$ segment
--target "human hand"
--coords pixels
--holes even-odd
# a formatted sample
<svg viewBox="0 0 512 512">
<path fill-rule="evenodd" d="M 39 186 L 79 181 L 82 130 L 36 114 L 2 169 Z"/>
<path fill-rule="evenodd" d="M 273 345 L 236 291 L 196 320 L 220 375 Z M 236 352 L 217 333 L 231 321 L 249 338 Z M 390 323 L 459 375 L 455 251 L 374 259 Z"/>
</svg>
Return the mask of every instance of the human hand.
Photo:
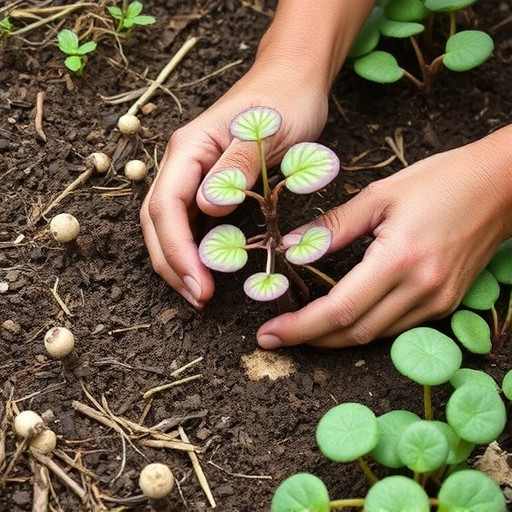
<svg viewBox="0 0 512 512">
<path fill-rule="evenodd" d="M 213 216 L 227 215 L 234 207 L 216 206 L 208 202 L 201 193 L 200 185 L 205 175 L 233 166 L 240 168 L 246 175 L 250 188 L 256 182 L 260 170 L 255 145 L 235 139 L 229 134 L 229 124 L 236 114 L 248 107 L 259 105 L 272 107 L 283 115 L 282 127 L 277 134 L 264 141 L 266 158 L 269 166 L 277 164 L 287 149 L 296 142 L 314 140 L 318 137 L 326 121 L 328 92 L 325 84 L 309 82 L 306 88 L 302 78 L 294 78 L 294 72 L 281 64 L 277 66 L 267 62 L 264 66 L 257 64 L 218 101 L 194 120 L 173 133 L 161 163 L 160 170 L 142 206 L 140 216 L 143 233 L 153 266 L 157 273 L 193 305 L 200 308 L 213 296 L 214 286 L 212 275 L 199 259 L 196 238 L 200 233 L 202 213 Z"/>
<path fill-rule="evenodd" d="M 502 144 L 510 144 L 510 139 L 503 141 L 503 129 L 499 135 L 491 135 L 473 144 L 430 157 L 385 179 L 375 182 L 347 203 L 326 213 L 315 221 L 294 231 L 299 234 L 312 225 L 325 225 L 333 231 L 332 253 L 364 235 L 373 234 L 374 238 L 361 261 L 338 282 L 327 295 L 312 302 L 297 312 L 287 313 L 270 320 L 258 329 L 257 339 L 260 346 L 268 349 L 305 343 L 322 347 L 342 347 L 370 342 L 379 337 L 394 335 L 423 321 L 445 316 L 454 310 L 473 281 L 490 259 L 501 241 L 511 236 L 512 199 L 510 173 L 512 157 Z"/>
</svg>

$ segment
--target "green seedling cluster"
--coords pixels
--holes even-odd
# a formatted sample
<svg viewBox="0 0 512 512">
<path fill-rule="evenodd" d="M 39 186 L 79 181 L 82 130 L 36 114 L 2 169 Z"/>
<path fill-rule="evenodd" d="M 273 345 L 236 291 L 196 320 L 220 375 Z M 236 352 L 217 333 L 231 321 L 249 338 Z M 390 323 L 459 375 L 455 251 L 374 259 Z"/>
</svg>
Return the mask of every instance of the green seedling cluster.
<svg viewBox="0 0 512 512">
<path fill-rule="evenodd" d="M 157 21 L 153 16 L 141 14 L 143 9 L 143 4 L 138 1 L 133 1 L 125 7 L 121 8 L 115 5 L 109 6 L 107 8 L 110 14 L 117 22 L 116 33 L 130 32 L 135 26 L 145 26 L 153 24 Z"/>
<path fill-rule="evenodd" d="M 411 411 L 396 409 L 378 416 L 362 403 L 342 403 L 327 411 L 317 425 L 316 440 L 321 453 L 329 460 L 341 463 L 359 462 L 371 486 L 366 496 L 331 500 L 327 487 L 321 479 L 310 473 L 298 473 L 284 480 L 276 490 L 271 505 L 271 512 L 324 512 L 350 507 L 368 512 L 490 512 L 506 512 L 506 502 L 500 487 L 492 478 L 480 471 L 468 467 L 467 460 L 476 446 L 487 444 L 497 439 L 507 424 L 506 409 L 501 393 L 510 400 L 512 396 L 512 371 L 504 377 L 501 391 L 495 380 L 485 372 L 461 367 L 462 352 L 456 341 L 437 330 L 429 327 L 418 327 L 398 335 L 391 348 L 391 359 L 397 371 L 423 388 L 424 413 L 423 418 Z M 432 388 L 450 382 L 452 391 L 443 413 L 434 415 L 431 397 Z M 378 478 L 371 468 L 368 459 L 386 469 L 384 478 Z"/>
<path fill-rule="evenodd" d="M 290 277 L 304 289 L 304 285 L 291 265 L 304 266 L 322 277 L 321 273 L 309 264 L 322 257 L 330 247 L 332 235 L 330 230 L 320 226 L 312 227 L 293 240 L 285 240 L 281 235 L 278 224 L 278 198 L 284 187 L 295 194 L 307 194 L 321 189 L 337 176 L 340 167 L 339 160 L 333 151 L 321 144 L 305 142 L 293 145 L 283 157 L 280 167 L 283 178 L 271 189 L 264 152 L 263 140 L 274 135 L 280 129 L 282 118 L 277 111 L 268 107 L 252 107 L 238 114 L 230 124 L 230 133 L 239 140 L 254 142 L 259 159 L 263 189 L 262 195 L 250 190 L 246 176 L 240 168 L 230 167 L 213 172 L 205 178 L 201 190 L 206 200 L 217 205 L 239 205 L 248 196 L 258 201 L 265 223 L 265 232 L 248 239 L 238 227 L 227 224 L 219 225 L 205 235 L 199 246 L 199 255 L 204 264 L 215 271 L 234 272 L 241 269 L 248 261 L 248 249 L 264 249 L 267 254 L 265 270 L 252 275 L 245 280 L 244 291 L 249 297 L 258 301 L 274 300 L 286 293 L 290 284 Z M 276 268 L 283 269 L 283 273 L 276 271 Z"/>
<path fill-rule="evenodd" d="M 380 83 L 393 83 L 404 77 L 410 80 L 422 91 L 428 94 L 432 92 L 434 81 L 441 65 L 454 72 L 468 71 L 480 65 L 491 56 L 494 46 L 492 39 L 487 33 L 477 30 L 465 30 L 457 31 L 456 16 L 458 12 L 471 6 L 477 0 L 380 0 L 365 23 L 352 47 L 349 55 L 353 60 L 353 68 L 357 74 L 368 80 Z M 420 78 L 400 66 L 396 57 L 388 51 L 381 50 L 379 45 L 385 39 L 409 39 L 421 74 Z M 437 21 L 446 21 L 444 50 L 438 55 L 435 26 Z"/>
<path fill-rule="evenodd" d="M 76 33 L 68 29 L 63 29 L 57 34 L 58 48 L 67 56 L 64 61 L 64 65 L 71 71 L 75 73 L 79 76 L 83 76 L 86 59 L 86 55 L 96 51 L 97 43 L 93 41 L 89 41 L 81 44 Z"/>
</svg>

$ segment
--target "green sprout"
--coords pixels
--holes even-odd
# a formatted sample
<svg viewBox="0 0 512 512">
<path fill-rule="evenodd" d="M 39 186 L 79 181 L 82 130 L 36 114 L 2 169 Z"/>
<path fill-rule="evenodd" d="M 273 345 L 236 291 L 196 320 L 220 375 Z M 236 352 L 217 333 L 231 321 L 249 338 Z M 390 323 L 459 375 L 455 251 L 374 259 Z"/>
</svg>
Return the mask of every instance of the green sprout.
<svg viewBox="0 0 512 512">
<path fill-rule="evenodd" d="M 107 8 L 110 14 L 117 22 L 116 33 L 129 32 L 136 26 L 145 26 L 153 24 L 157 21 L 153 16 L 141 14 L 143 7 L 142 2 L 137 1 L 133 1 L 125 7 L 121 8 L 115 5 L 108 6 Z"/>
<path fill-rule="evenodd" d="M 8 36 L 12 34 L 13 28 L 14 28 L 9 16 L 5 15 L 1 20 L 0 18 L 0 38 L 4 36 Z"/>
<path fill-rule="evenodd" d="M 477 0 L 380 0 L 363 26 L 348 55 L 353 58 L 353 66 L 356 73 L 365 79 L 383 84 L 396 82 L 405 76 L 422 91 L 429 95 L 432 91 L 435 78 L 443 65 L 448 69 L 455 72 L 464 72 L 479 66 L 490 57 L 494 49 L 494 43 L 488 34 L 479 30 L 465 30 L 456 32 L 456 13 L 472 5 Z M 382 38 L 409 39 L 421 74 L 421 78 L 401 67 L 393 54 L 377 48 Z M 444 45 L 444 52 L 429 62 L 426 57 L 432 53 L 433 30 L 434 22 L 443 17 L 449 21 L 448 36 Z"/>
<path fill-rule="evenodd" d="M 302 266 L 333 285 L 333 281 L 309 264 L 326 254 L 331 244 L 332 235 L 330 230 L 321 226 L 312 227 L 300 235 L 289 237 L 286 244 L 278 227 L 278 198 L 284 187 L 296 194 L 312 193 L 324 187 L 337 176 L 340 167 L 339 160 L 333 151 L 320 144 L 305 142 L 296 144 L 287 151 L 281 162 L 280 168 L 283 178 L 274 187 L 270 186 L 262 140 L 272 136 L 280 129 L 282 118 L 276 110 L 268 107 L 253 107 L 243 111 L 232 120 L 230 127 L 231 135 L 241 140 L 255 143 L 259 159 L 263 190 L 262 194 L 249 190 L 245 174 L 239 168 L 229 167 L 208 175 L 203 182 L 201 191 L 207 200 L 215 205 L 238 205 L 248 197 L 255 199 L 259 205 L 265 221 L 266 232 L 247 239 L 239 228 L 225 224 L 219 225 L 206 234 L 199 246 L 199 255 L 203 263 L 214 271 L 233 272 L 242 268 L 248 260 L 247 251 L 253 249 L 262 249 L 266 251 L 267 259 L 265 271 L 255 273 L 247 278 L 244 284 L 244 293 L 254 300 L 267 301 L 278 299 L 289 290 L 290 280 L 306 295 L 307 288 L 291 265 Z M 284 273 L 275 270 L 282 269 Z"/>
<path fill-rule="evenodd" d="M 63 53 L 67 55 L 66 59 L 64 61 L 65 66 L 71 71 L 75 73 L 79 76 L 83 76 L 86 57 L 86 55 L 94 52 L 98 44 L 92 40 L 81 44 L 76 33 L 68 29 L 64 29 L 59 32 L 57 36 L 58 46 Z"/>
</svg>

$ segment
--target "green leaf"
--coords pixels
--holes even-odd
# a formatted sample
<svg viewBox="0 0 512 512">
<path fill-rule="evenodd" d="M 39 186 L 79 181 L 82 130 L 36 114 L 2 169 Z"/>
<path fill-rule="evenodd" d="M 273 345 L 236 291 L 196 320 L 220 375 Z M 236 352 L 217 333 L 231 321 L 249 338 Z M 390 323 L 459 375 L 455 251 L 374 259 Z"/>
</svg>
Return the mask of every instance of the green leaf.
<svg viewBox="0 0 512 512">
<path fill-rule="evenodd" d="M 143 8 L 143 4 L 141 2 L 137 1 L 132 1 L 128 6 L 126 10 L 125 15 L 126 17 L 131 19 L 137 16 L 141 13 Z"/>
<path fill-rule="evenodd" d="M 79 40 L 77 35 L 73 31 L 66 29 L 64 29 L 59 32 L 57 36 L 58 44 L 59 49 L 64 53 L 71 55 L 76 54 L 79 44 Z"/>
<path fill-rule="evenodd" d="M 446 52 L 442 59 L 445 66 L 452 71 L 461 72 L 470 70 L 480 65 L 491 56 L 494 49 L 494 44 L 492 38 L 484 32 L 475 30 L 467 30 L 456 33 L 447 40 L 445 48 Z"/>
<path fill-rule="evenodd" d="M 299 473 L 289 477 L 282 482 L 277 489 L 272 499 L 270 512 L 330 512 L 330 501 L 327 488 L 321 479 L 309 473 Z"/>
<path fill-rule="evenodd" d="M 269 107 L 250 107 L 237 115 L 232 121 L 229 128 L 231 134 L 241 140 L 250 141 L 259 141 L 276 133 L 279 129 L 281 125 L 282 119 L 281 115 L 276 110 Z"/>
<path fill-rule="evenodd" d="M 425 0 L 424 4 L 426 8 L 432 11 L 437 12 L 441 12 L 458 11 L 466 8 L 476 2 L 476 0 Z"/>
<path fill-rule="evenodd" d="M 67 57 L 64 62 L 65 66 L 70 70 L 77 73 L 81 70 L 83 65 L 81 57 L 74 55 Z"/>
<path fill-rule="evenodd" d="M 124 17 L 124 15 L 122 11 L 118 6 L 112 5 L 110 6 L 107 7 L 107 8 L 112 17 L 113 17 L 118 20 L 122 20 Z"/>
<path fill-rule="evenodd" d="M 338 175 L 340 167 L 340 163 L 336 154 L 330 149 L 318 143 L 306 142 L 296 144 L 289 148 L 282 160 L 280 168 L 282 173 L 286 178 L 286 187 L 291 191 L 297 194 L 305 194 L 314 192 L 324 187 L 334 179 Z"/>
<path fill-rule="evenodd" d="M 475 384 L 466 384 L 456 389 L 449 398 L 446 408 L 446 414 L 447 422 L 461 438 L 475 444 L 486 444 L 496 439 L 504 429 L 506 422 L 506 412 L 504 403 L 498 393 L 489 387 Z"/>
<path fill-rule="evenodd" d="M 363 78 L 372 81 L 383 84 L 396 82 L 402 78 L 404 74 L 404 70 L 399 66 L 394 56 L 387 52 L 376 50 L 355 60 L 353 65 L 355 72 Z"/>
<path fill-rule="evenodd" d="M 156 19 L 152 16 L 148 15 L 140 15 L 131 19 L 133 25 L 144 26 L 150 25 L 155 23 Z"/>
<path fill-rule="evenodd" d="M 391 20 L 406 22 L 414 22 L 423 20 L 431 14 L 424 4 L 421 0 L 391 0 L 387 5 L 385 9 L 385 16 Z"/>
<path fill-rule="evenodd" d="M 376 48 L 380 39 L 379 24 L 383 17 L 383 9 L 380 7 L 375 7 L 372 11 L 370 15 L 364 23 L 350 49 L 348 56 L 351 58 L 357 58 L 370 52 Z"/>
<path fill-rule="evenodd" d="M 286 259 L 292 263 L 298 265 L 305 265 L 321 258 L 328 250 L 332 241 L 332 232 L 327 228 L 320 226 L 312 227 L 302 234 L 298 243 L 288 248 L 285 254 Z"/>
<path fill-rule="evenodd" d="M 390 20 L 383 20 L 379 26 L 380 33 L 386 37 L 399 38 L 408 38 L 412 36 L 417 35 L 423 32 L 425 28 L 422 24 L 413 22 L 405 22 Z"/>
<path fill-rule="evenodd" d="M 500 390 L 496 382 L 490 375 L 483 371 L 467 368 L 460 368 L 452 377 L 450 380 L 450 384 L 455 388 L 458 388 L 464 385 L 469 384 L 477 384 L 483 386 L 487 386 L 496 391 Z"/>
<path fill-rule="evenodd" d="M 448 441 L 449 451 L 446 460 L 446 465 L 454 465 L 461 464 L 468 459 L 475 446 L 467 441 L 460 438 L 449 424 L 441 421 L 432 421 L 431 423 L 438 428 L 439 428 Z"/>
<path fill-rule="evenodd" d="M 512 238 L 502 243 L 492 258 L 487 267 L 492 274 L 494 275 L 498 282 L 509 285 L 512 284 Z"/>
<path fill-rule="evenodd" d="M 397 451 L 401 438 L 402 433 L 411 423 L 422 420 L 419 416 L 409 411 L 403 410 L 393 410 L 377 417 L 378 429 L 378 442 L 371 452 L 371 456 L 380 464 L 389 468 L 397 469 L 403 467 L 404 464 Z"/>
<path fill-rule="evenodd" d="M 244 283 L 244 291 L 248 297 L 256 301 L 269 301 L 277 299 L 287 291 L 289 287 L 289 281 L 283 274 L 260 272 L 249 276 Z"/>
<path fill-rule="evenodd" d="M 226 168 L 220 171 L 211 174 L 206 177 L 202 185 L 201 190 L 205 198 L 214 205 L 233 205 L 240 204 L 244 201 L 246 196 L 244 190 L 247 190 L 247 180 L 245 174 L 238 168 L 233 167 L 231 168 Z"/>
<path fill-rule="evenodd" d="M 224 272 L 234 272 L 240 269 L 246 264 L 248 257 L 245 247 L 246 241 L 244 234 L 240 229 L 234 226 L 226 224 L 222 224 L 214 228 L 206 234 L 199 246 L 199 256 L 201 260 L 205 265 L 213 270 Z"/>
<path fill-rule="evenodd" d="M 412 380 L 420 384 L 433 386 L 447 382 L 459 368 L 462 360 L 462 354 L 460 349 L 452 339 L 435 329 L 427 327 L 417 327 L 404 332 L 398 336 L 391 347 L 391 358 L 398 371 Z"/>
<path fill-rule="evenodd" d="M 438 496 L 438 512 L 504 512 L 507 510 L 504 496 L 498 484 L 491 478 L 485 474 L 479 471 L 470 469 L 464 469 L 456 472 L 447 477 L 440 489 Z"/>
<path fill-rule="evenodd" d="M 425 491 L 418 483 L 411 479 L 401 475 L 395 475 L 383 478 L 374 484 L 369 490 L 365 498 L 364 507 L 365 512 L 430 512 L 429 498 Z"/>
<path fill-rule="evenodd" d="M 97 46 L 97 43 L 93 41 L 89 41 L 79 46 L 76 53 L 79 55 L 84 55 L 92 52 L 96 50 Z"/>
<path fill-rule="evenodd" d="M 451 318 L 451 327 L 455 336 L 462 345 L 469 351 L 476 354 L 486 354 L 490 352 L 492 348 L 491 333 L 490 327 L 484 319 L 476 313 L 466 310 L 459 310 L 454 313 Z"/>
<path fill-rule="evenodd" d="M 512 401 L 512 370 L 509 370 L 505 375 L 502 382 L 502 389 L 503 393 L 507 399 Z"/>
<path fill-rule="evenodd" d="M 500 294 L 500 287 L 498 281 L 489 270 L 484 269 L 474 281 L 462 300 L 463 305 L 472 309 L 483 310 L 491 310 Z"/>
<path fill-rule="evenodd" d="M 416 472 L 423 473 L 430 472 L 443 466 L 446 462 L 449 452 L 449 446 L 447 438 L 441 430 L 429 420 L 421 420 L 412 423 L 403 431 L 397 448 L 399 457 L 407 467 Z"/>
<path fill-rule="evenodd" d="M 367 407 L 362 404 L 348 402 L 336 406 L 327 411 L 319 421 L 316 431 L 316 439 L 319 449 L 325 457 L 336 462 L 348 462 L 353 461 L 369 453 L 376 445 L 378 441 L 378 431 L 377 420 L 374 413 Z"/>
</svg>

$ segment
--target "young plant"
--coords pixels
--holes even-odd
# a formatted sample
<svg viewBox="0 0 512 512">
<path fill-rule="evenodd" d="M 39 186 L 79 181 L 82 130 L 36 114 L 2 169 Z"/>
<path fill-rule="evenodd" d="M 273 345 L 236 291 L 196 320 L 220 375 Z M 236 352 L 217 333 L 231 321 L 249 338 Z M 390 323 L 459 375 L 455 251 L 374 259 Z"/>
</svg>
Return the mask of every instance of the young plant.
<svg viewBox="0 0 512 512">
<path fill-rule="evenodd" d="M 284 178 L 271 189 L 262 140 L 275 134 L 281 126 L 281 115 L 274 109 L 267 107 L 254 107 L 243 111 L 234 118 L 230 126 L 231 134 L 241 140 L 255 142 L 259 159 L 263 190 L 262 194 L 249 190 L 245 175 L 240 169 L 233 167 L 226 168 L 207 176 L 202 185 L 202 192 L 206 199 L 215 205 L 238 205 L 248 197 L 255 199 L 259 205 L 265 221 L 265 231 L 248 239 L 238 227 L 225 224 L 217 226 L 204 237 L 199 246 L 199 255 L 204 264 L 215 271 L 234 272 L 242 268 L 248 260 L 247 250 L 264 249 L 267 255 L 265 270 L 251 276 L 245 281 L 244 290 L 249 297 L 258 301 L 275 300 L 288 290 L 291 278 L 301 291 L 306 287 L 291 265 L 303 266 L 320 275 L 310 264 L 324 255 L 330 247 L 332 235 L 329 229 L 322 227 L 313 227 L 291 242 L 285 243 L 279 229 L 278 220 L 278 198 L 284 187 L 296 194 L 312 193 L 324 187 L 337 176 L 340 167 L 338 158 L 333 151 L 317 143 L 298 143 L 290 148 L 281 161 L 280 169 Z M 283 274 L 275 269 L 283 269 Z"/>
<path fill-rule="evenodd" d="M 116 33 L 131 32 L 134 26 L 144 26 L 153 24 L 157 21 L 153 16 L 141 14 L 143 7 L 142 2 L 137 1 L 133 1 L 125 7 L 121 8 L 115 5 L 108 6 L 107 8 L 110 14 L 117 22 Z"/>
<path fill-rule="evenodd" d="M 96 51 L 97 43 L 94 41 L 89 41 L 81 44 L 76 33 L 68 29 L 63 29 L 57 34 L 58 48 L 67 56 L 63 64 L 71 71 L 75 73 L 79 76 L 83 76 L 86 59 L 86 55 Z"/>
<path fill-rule="evenodd" d="M 0 38 L 10 36 L 13 31 L 14 28 L 10 18 L 7 14 L 4 17 L 0 19 Z"/>
<path fill-rule="evenodd" d="M 331 500 L 327 487 L 318 477 L 308 473 L 299 473 L 284 480 L 277 489 L 271 502 L 271 512 L 288 512 L 302 510 L 321 512 L 349 508 L 366 512 L 452 512 L 456 511 L 487 512 L 506 512 L 505 498 L 498 484 L 483 472 L 467 468 L 466 463 L 476 445 L 490 443 L 500 435 L 506 424 L 506 409 L 495 381 L 485 373 L 460 367 L 462 356 L 461 350 L 454 340 L 433 328 L 419 327 L 405 332 L 396 338 L 391 349 L 391 360 L 399 372 L 423 387 L 424 407 L 424 419 L 412 412 L 398 409 L 377 416 L 363 404 L 345 403 L 336 406 L 326 412 L 317 425 L 316 440 L 321 453 L 330 460 L 343 463 L 358 461 L 371 484 L 366 496 Z M 431 387 L 449 383 L 453 386 L 453 391 L 441 416 L 443 421 L 436 419 L 431 401 Z M 370 458 L 387 469 L 385 477 L 379 478 L 371 470 L 365 458 Z M 512 374 L 504 379 L 503 387 L 512 397 Z"/>
<path fill-rule="evenodd" d="M 460 72 L 467 71 L 480 65 L 491 56 L 495 45 L 487 33 L 477 30 L 466 30 L 457 32 L 456 21 L 457 13 L 473 4 L 477 0 L 381 0 L 366 21 L 352 47 L 349 55 L 354 59 L 353 66 L 356 73 L 365 79 L 380 83 L 393 83 L 404 77 L 408 79 L 427 95 L 432 92 L 434 81 L 442 65 L 451 71 Z M 397 39 L 409 39 L 417 61 L 421 78 L 401 67 L 393 54 L 377 48 L 382 36 Z M 444 52 L 429 61 L 430 55 L 433 51 L 433 36 L 434 21 L 444 18 L 448 20 L 447 37 L 444 43 Z"/>
</svg>

